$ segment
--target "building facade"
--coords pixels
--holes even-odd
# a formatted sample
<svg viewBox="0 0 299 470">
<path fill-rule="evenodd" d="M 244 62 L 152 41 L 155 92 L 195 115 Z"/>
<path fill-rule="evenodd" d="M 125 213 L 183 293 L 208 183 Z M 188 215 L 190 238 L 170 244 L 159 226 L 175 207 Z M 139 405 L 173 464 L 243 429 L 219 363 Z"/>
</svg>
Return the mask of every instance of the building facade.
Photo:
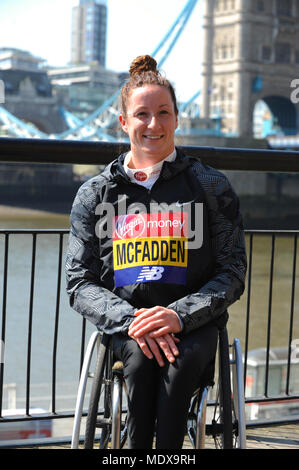
<svg viewBox="0 0 299 470">
<path fill-rule="evenodd" d="M 4 47 L 0 47 L 0 70 L 9 70 L 13 69 L 27 71 L 39 71 L 45 63 L 44 59 L 35 56 L 28 51 L 23 50 L 15 48 Z"/>
<path fill-rule="evenodd" d="M 299 77 L 299 0 L 205 0 L 204 23 L 204 49 L 202 95 L 202 117 L 209 117 L 221 113 L 223 125 L 223 131 L 238 136 L 250 136 L 253 132 L 253 118 L 257 103 L 263 101 L 265 108 L 274 118 L 276 129 L 285 134 L 297 134 L 298 127 L 299 103 L 292 99 L 292 82 Z"/>
<path fill-rule="evenodd" d="M 41 131 L 47 134 L 59 133 L 65 131 L 67 127 L 59 112 L 59 104 L 56 97 L 53 93 L 53 89 L 46 70 L 43 66 L 45 61 L 27 51 L 14 48 L 0 48 L 0 80 L 4 87 L 5 96 L 4 103 L 0 103 L 7 111 L 25 123 L 32 125 Z M 3 126 L 0 120 L 0 132 L 3 132 Z"/>
<path fill-rule="evenodd" d="M 79 117 L 83 119 L 98 108 L 108 99 L 119 90 L 128 74 L 111 71 L 96 63 L 85 64 L 62 67 L 63 68 L 53 68 L 48 70 L 48 76 L 53 87 L 54 92 L 62 99 L 61 102 L 68 110 L 74 113 Z"/>
<path fill-rule="evenodd" d="M 107 7 L 103 1 L 89 0 L 80 0 L 80 4 L 72 8 L 72 27 L 71 50 L 71 60 L 72 64 L 80 64 L 93 62 L 97 62 L 103 66 L 105 66 L 106 60 L 106 43 L 107 21 Z"/>
</svg>

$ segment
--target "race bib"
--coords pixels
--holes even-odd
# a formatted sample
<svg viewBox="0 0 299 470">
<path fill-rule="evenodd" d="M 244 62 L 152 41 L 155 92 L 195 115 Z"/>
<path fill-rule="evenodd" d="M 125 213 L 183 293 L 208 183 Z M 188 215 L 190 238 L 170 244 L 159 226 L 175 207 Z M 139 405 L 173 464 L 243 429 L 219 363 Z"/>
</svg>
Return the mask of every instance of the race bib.
<svg viewBox="0 0 299 470">
<path fill-rule="evenodd" d="M 159 212 L 157 213 L 148 213 L 128 214 L 114 217 L 113 228 L 113 255 L 115 282 L 116 287 L 143 282 L 158 282 L 180 284 L 186 283 L 188 252 L 188 212 Z"/>
</svg>

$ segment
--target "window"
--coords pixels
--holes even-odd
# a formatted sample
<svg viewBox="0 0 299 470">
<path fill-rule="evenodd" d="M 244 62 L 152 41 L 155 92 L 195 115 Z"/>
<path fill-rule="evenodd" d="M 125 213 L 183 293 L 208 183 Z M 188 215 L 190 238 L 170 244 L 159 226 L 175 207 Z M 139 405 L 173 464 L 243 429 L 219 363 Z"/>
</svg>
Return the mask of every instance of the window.
<svg viewBox="0 0 299 470">
<path fill-rule="evenodd" d="M 222 85 L 220 88 L 220 99 L 221 101 L 225 101 L 226 97 L 226 92 L 225 85 Z"/>
<path fill-rule="evenodd" d="M 264 1 L 262 0 L 257 0 L 257 3 L 256 8 L 258 12 L 263 12 L 265 10 L 264 5 Z"/>
<path fill-rule="evenodd" d="M 277 14 L 283 16 L 292 16 L 292 4 L 291 0 L 276 0 L 276 2 Z"/>
<path fill-rule="evenodd" d="M 295 63 L 298 64 L 299 64 L 299 50 L 296 50 L 295 53 Z"/>
<path fill-rule="evenodd" d="M 271 59 L 271 47 L 267 46 L 263 46 L 262 49 L 262 61 L 264 61 L 269 62 Z"/>
<path fill-rule="evenodd" d="M 287 64 L 285 63 L 290 63 L 291 51 L 291 49 L 290 44 L 284 43 L 277 43 L 275 47 L 275 59 L 276 63 Z"/>
<path fill-rule="evenodd" d="M 235 48 L 234 44 L 231 44 L 230 47 L 230 57 L 233 58 L 235 54 Z"/>
<path fill-rule="evenodd" d="M 219 59 L 219 46 L 216 44 L 215 43 L 214 50 L 214 58 L 215 60 Z"/>
</svg>

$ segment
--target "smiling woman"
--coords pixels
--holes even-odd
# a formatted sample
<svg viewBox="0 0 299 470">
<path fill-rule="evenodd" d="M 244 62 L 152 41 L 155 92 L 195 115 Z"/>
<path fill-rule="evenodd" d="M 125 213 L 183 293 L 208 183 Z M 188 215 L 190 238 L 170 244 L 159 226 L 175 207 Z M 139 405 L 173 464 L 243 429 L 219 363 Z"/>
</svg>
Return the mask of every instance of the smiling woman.
<svg viewBox="0 0 299 470">
<path fill-rule="evenodd" d="M 157 68 L 157 62 L 151 57 L 146 55 L 135 58 L 130 68 L 130 78 L 121 91 L 121 113 L 119 117 L 123 130 L 129 135 L 131 146 L 131 152 L 125 162 L 128 168 L 136 170 L 133 175 L 137 179 L 141 179 L 140 174 L 146 181 L 150 174 L 139 171 L 148 167 L 158 177 L 162 165 L 154 166 L 163 160 L 174 152 L 174 133 L 178 123 L 178 111 L 174 89 L 170 82 L 160 74 Z"/>
<path fill-rule="evenodd" d="M 128 107 L 126 116 L 121 115 L 120 120 L 123 129 L 129 136 L 131 144 L 131 150 L 132 156 L 128 166 L 135 169 L 141 169 L 155 164 L 164 159 L 174 151 L 174 133 L 177 126 L 177 118 L 171 98 L 170 94 L 167 89 L 158 85 L 144 85 L 146 86 L 132 90 L 130 97 L 130 103 Z"/>
</svg>

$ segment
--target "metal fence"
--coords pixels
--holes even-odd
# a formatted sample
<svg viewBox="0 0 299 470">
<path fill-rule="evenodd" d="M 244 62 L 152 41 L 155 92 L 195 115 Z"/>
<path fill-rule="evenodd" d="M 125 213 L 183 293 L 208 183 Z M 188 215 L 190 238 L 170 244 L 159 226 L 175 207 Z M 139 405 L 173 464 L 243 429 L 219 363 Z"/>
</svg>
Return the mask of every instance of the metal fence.
<svg viewBox="0 0 299 470">
<path fill-rule="evenodd" d="M 297 253 L 298 237 L 299 231 L 277 230 L 279 231 L 260 230 L 256 231 L 252 230 L 247 230 L 248 248 L 247 252 L 248 262 L 247 281 L 246 304 L 246 322 L 244 344 L 244 383 L 246 391 L 246 382 L 248 362 L 249 336 L 249 332 L 251 313 L 252 285 L 252 274 L 253 242 L 254 238 L 268 236 L 270 240 L 269 266 L 269 270 L 267 282 L 268 291 L 264 293 L 267 300 L 267 308 L 265 311 L 266 336 L 265 349 L 265 373 L 260 397 L 245 397 L 247 403 L 272 402 L 280 402 L 284 400 L 293 400 L 299 398 L 299 380 L 298 369 L 297 390 L 291 390 L 290 383 L 291 367 L 299 362 L 297 358 L 297 352 L 299 344 L 298 338 L 294 336 L 295 312 L 295 308 L 297 265 Z M 291 257 L 292 263 L 290 267 L 289 274 L 290 286 L 288 298 L 288 312 L 286 309 L 281 313 L 284 319 L 285 329 L 288 332 L 285 347 L 286 355 L 283 359 L 285 360 L 285 374 L 284 393 L 278 396 L 271 396 L 269 389 L 269 374 L 271 358 L 271 332 L 273 303 L 274 277 L 274 266 L 276 251 L 276 243 L 278 238 L 287 237 L 292 248 Z M 298 333 L 298 319 L 296 332 Z M 284 296 L 283 291 L 280 296 Z M 293 346 L 296 342 L 296 348 Z"/>
<path fill-rule="evenodd" d="M 68 235 L 68 229 L 50 230 L 1 229 L 0 234 L 3 254 L 2 273 L 2 305 L 1 338 L 2 346 L 6 341 L 6 328 L 9 312 L 7 308 L 9 275 L 10 242 L 12 237 L 31 237 L 29 297 L 27 320 L 27 328 L 22 339 L 26 344 L 26 377 L 25 412 L 23 416 L 7 417 L 3 416 L 3 400 L 5 361 L 0 363 L 0 423 L 42 419 L 68 418 L 73 416 L 73 410 L 57 410 L 57 349 L 60 343 L 59 332 L 59 322 L 62 298 L 67 296 L 62 287 L 62 280 L 64 264 L 64 245 Z M 267 307 L 264 313 L 266 325 L 265 336 L 264 371 L 262 391 L 258 396 L 246 396 L 246 403 L 286 402 L 299 400 L 299 387 L 295 390 L 290 387 L 293 362 L 294 325 L 298 325 L 296 318 L 296 291 L 298 231 L 284 231 L 246 230 L 248 261 L 247 285 L 242 313 L 245 323 L 245 330 L 242 338 L 244 357 L 244 383 L 247 388 L 250 341 L 250 331 L 252 319 L 253 271 L 254 242 L 266 237 L 270 240 L 269 271 L 267 275 L 267 291 L 263 293 L 267 300 Z M 51 363 L 47 364 L 51 372 L 51 405 L 49 410 L 41 415 L 32 415 L 31 410 L 32 340 L 34 324 L 33 306 L 37 293 L 35 288 L 36 280 L 36 253 L 37 239 L 46 235 L 57 235 L 57 249 L 49 255 L 57 258 L 56 285 L 52 289 L 55 300 L 54 332 L 51 355 Z M 59 142 L 6 139 L 0 139 L 0 161 L 46 163 L 90 163 L 105 164 L 112 160 L 126 146 L 96 142 Z M 271 365 L 271 330 L 273 319 L 273 302 L 275 258 L 278 251 L 276 242 L 286 236 L 293 246 L 291 254 L 290 294 L 287 295 L 289 303 L 288 312 L 283 311 L 284 321 L 288 328 L 287 355 L 285 362 L 286 372 L 284 391 L 276 396 L 272 395 L 269 389 L 269 380 Z M 189 154 L 200 155 L 201 159 L 215 167 L 223 169 L 289 172 L 299 172 L 299 160 L 297 152 L 278 152 L 269 150 L 235 149 L 216 149 L 204 147 L 183 147 Z M 86 338 L 86 323 L 83 318 L 81 328 L 80 359 L 77 372 L 78 378 L 84 355 Z M 291 421 L 291 416 L 284 421 Z"/>
<path fill-rule="evenodd" d="M 6 335 L 7 313 L 8 266 L 9 256 L 9 243 L 12 235 L 25 236 L 30 236 L 32 240 L 30 275 L 29 302 L 27 338 L 26 337 L 26 331 L 24 331 L 24 341 L 26 341 L 27 347 L 26 355 L 27 359 L 26 376 L 25 416 L 30 417 L 30 390 L 31 368 L 31 362 L 32 356 L 31 352 L 32 338 L 33 316 L 33 307 L 35 292 L 36 249 L 37 235 L 56 234 L 59 238 L 58 258 L 57 281 L 56 291 L 55 295 L 56 299 L 54 333 L 52 357 L 52 365 L 48 365 L 52 368 L 52 396 L 51 415 L 56 415 L 56 375 L 57 353 L 58 330 L 61 292 L 62 265 L 63 261 L 63 237 L 68 234 L 68 230 L 0 230 L 0 236 L 4 237 L 3 279 L 2 308 L 1 340 L 5 349 Z M 3 380 L 5 363 L 4 359 L 0 366 L 0 418 L 5 421 L 2 415 L 3 405 L 3 391 L 4 385 Z M 82 344 L 81 350 L 83 355 L 84 344 Z M 57 256 L 57 253 L 52 253 L 51 256 Z M 10 420 L 15 418 L 8 418 Z"/>
</svg>

